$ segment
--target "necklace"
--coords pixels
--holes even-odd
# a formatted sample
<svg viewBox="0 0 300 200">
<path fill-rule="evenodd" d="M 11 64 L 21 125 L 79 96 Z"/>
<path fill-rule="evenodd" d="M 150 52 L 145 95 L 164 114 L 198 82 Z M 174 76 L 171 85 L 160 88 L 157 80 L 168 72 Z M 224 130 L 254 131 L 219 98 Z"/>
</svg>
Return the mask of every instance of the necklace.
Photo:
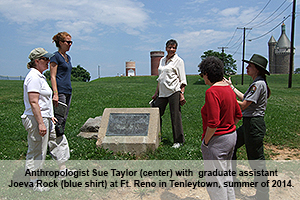
<svg viewBox="0 0 300 200">
<path fill-rule="evenodd" d="M 59 52 L 63 57 L 68 64 L 69 60 L 66 54 L 64 53 Z"/>
</svg>

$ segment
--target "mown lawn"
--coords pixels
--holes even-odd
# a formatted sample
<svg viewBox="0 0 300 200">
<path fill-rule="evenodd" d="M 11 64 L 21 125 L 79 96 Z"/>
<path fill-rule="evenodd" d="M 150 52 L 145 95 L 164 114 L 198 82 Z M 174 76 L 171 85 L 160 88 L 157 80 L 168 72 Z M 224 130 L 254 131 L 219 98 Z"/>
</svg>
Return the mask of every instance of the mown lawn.
<svg viewBox="0 0 300 200">
<path fill-rule="evenodd" d="M 185 145 L 179 149 L 170 148 L 173 142 L 170 118 L 168 108 L 163 118 L 162 137 L 162 142 L 158 149 L 154 152 L 148 152 L 140 157 L 130 154 L 114 154 L 110 151 L 100 148 L 96 148 L 96 140 L 88 140 L 77 136 L 81 127 L 88 118 L 101 116 L 105 108 L 122 108 L 149 107 L 148 103 L 155 91 L 156 85 L 156 77 L 149 77 L 110 77 L 98 79 L 88 83 L 78 82 L 72 82 L 73 92 L 72 103 L 66 127 L 66 133 L 71 150 L 71 160 L 91 160 L 140 159 L 177 160 L 195 160 L 202 159 L 202 154 L 200 149 L 202 129 L 202 123 L 200 110 L 204 103 L 204 98 L 205 92 L 208 86 L 204 85 L 199 76 L 188 76 L 188 85 L 186 88 L 185 96 L 187 103 L 182 108 L 183 123 L 186 141 Z M 272 93 L 269 99 L 265 119 L 267 126 L 267 134 L 265 138 L 265 143 L 274 145 L 284 148 L 295 148 L 299 149 L 300 135 L 300 118 L 299 114 L 300 110 L 300 75 L 293 75 L 293 84 L 292 88 L 287 88 L 288 82 L 288 75 L 272 75 L 267 79 Z M 26 155 L 27 147 L 27 133 L 22 125 L 20 117 L 24 111 L 23 98 L 23 81 L 12 81 L 0 80 L 0 134 L 1 138 L 0 155 L 0 160 L 24 160 Z M 245 92 L 251 81 L 250 76 L 245 76 L 244 85 L 240 85 L 241 76 L 233 76 L 232 79 L 236 86 L 240 91 Z M 245 159 L 245 151 L 241 150 L 239 156 L 240 159 Z M 51 159 L 49 155 L 47 159 Z"/>
</svg>

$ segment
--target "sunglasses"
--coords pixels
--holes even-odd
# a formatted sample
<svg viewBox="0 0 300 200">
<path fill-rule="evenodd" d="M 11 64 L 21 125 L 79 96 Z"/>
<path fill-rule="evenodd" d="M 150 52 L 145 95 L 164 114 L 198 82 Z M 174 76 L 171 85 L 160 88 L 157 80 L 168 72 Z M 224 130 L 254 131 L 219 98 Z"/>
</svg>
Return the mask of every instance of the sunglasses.
<svg viewBox="0 0 300 200">
<path fill-rule="evenodd" d="M 69 45 L 73 43 L 73 41 L 63 41 L 65 42 L 69 43 L 67 44 Z"/>
<path fill-rule="evenodd" d="M 202 73 L 201 73 L 199 74 L 202 79 L 204 74 Z"/>
<path fill-rule="evenodd" d="M 45 57 L 41 57 L 41 58 L 38 59 L 40 60 L 49 61 L 50 59 Z"/>
</svg>

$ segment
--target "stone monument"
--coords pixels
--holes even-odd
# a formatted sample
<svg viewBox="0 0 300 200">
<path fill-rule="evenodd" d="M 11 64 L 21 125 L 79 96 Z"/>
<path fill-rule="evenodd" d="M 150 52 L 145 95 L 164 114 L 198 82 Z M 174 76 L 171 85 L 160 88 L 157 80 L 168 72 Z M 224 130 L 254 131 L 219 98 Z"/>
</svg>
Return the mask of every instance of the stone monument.
<svg viewBox="0 0 300 200">
<path fill-rule="evenodd" d="M 160 140 L 159 134 L 160 130 L 160 123 L 159 108 L 106 108 L 103 113 L 100 126 L 98 133 L 98 139 L 96 145 L 116 152 L 120 151 L 125 153 L 130 152 L 138 155 L 145 152 L 149 149 L 154 150 L 158 148 Z"/>
</svg>

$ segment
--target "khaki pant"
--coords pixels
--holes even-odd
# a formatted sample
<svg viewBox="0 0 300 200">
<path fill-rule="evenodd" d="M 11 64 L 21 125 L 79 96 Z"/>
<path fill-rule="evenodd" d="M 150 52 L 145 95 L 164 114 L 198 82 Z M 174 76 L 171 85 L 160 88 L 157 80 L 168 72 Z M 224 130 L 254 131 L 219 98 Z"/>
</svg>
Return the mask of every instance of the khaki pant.
<svg viewBox="0 0 300 200">
<path fill-rule="evenodd" d="M 27 138 L 28 142 L 28 149 L 26 157 L 26 169 L 33 171 L 37 170 L 42 168 L 46 157 L 47 152 L 47 148 L 49 145 L 49 150 L 51 155 L 53 159 L 57 160 L 59 164 L 67 161 L 70 158 L 68 142 L 65 136 L 66 135 L 56 138 L 56 134 L 55 132 L 54 125 L 50 118 L 43 118 L 44 123 L 47 129 L 47 132 L 45 136 L 40 136 L 39 131 L 38 124 L 34 116 L 30 116 L 22 115 L 22 122 L 28 134 Z"/>
</svg>

